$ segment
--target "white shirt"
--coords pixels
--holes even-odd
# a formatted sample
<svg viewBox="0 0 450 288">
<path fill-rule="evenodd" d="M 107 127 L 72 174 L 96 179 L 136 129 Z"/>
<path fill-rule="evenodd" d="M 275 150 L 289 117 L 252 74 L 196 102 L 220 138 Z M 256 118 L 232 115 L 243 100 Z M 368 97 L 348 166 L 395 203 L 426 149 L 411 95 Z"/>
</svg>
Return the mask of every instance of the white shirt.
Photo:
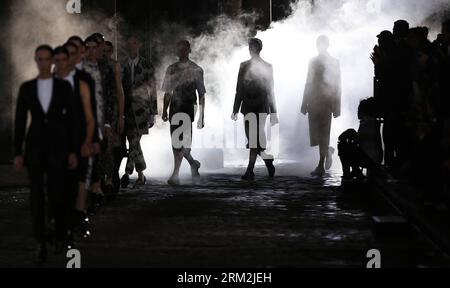
<svg viewBox="0 0 450 288">
<path fill-rule="evenodd" d="M 72 71 L 63 79 L 69 82 L 71 85 L 73 90 L 74 88 L 74 78 L 76 71 L 77 70 L 74 70 Z"/>
<path fill-rule="evenodd" d="M 37 81 L 38 91 L 38 95 L 39 101 L 44 112 L 47 114 L 49 109 L 52 97 L 53 91 L 53 82 L 54 82 L 53 78 L 48 78 L 50 79 L 38 79 Z"/>
<path fill-rule="evenodd" d="M 83 62 L 81 62 L 77 64 L 76 63 L 75 67 L 80 70 L 83 70 Z"/>
</svg>

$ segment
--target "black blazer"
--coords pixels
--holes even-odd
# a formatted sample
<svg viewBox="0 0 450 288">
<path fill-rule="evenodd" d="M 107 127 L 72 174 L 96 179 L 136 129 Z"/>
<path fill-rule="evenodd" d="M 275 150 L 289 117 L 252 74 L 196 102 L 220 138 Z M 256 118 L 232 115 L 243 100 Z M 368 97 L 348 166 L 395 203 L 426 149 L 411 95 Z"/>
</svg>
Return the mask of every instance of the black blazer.
<svg viewBox="0 0 450 288">
<path fill-rule="evenodd" d="M 48 112 L 49 113 L 45 114 L 39 101 L 37 87 L 37 79 L 23 83 L 20 88 L 16 106 L 15 127 L 15 155 L 20 156 L 24 155 L 26 164 L 39 165 L 39 161 L 51 159 L 58 161 L 66 161 L 68 153 L 76 153 L 77 118 L 73 110 L 75 98 L 70 83 L 66 81 L 54 78 L 53 93 Z M 26 136 L 25 153 L 23 151 L 26 127 L 28 120 L 28 111 L 31 115 L 31 123 Z"/>
<path fill-rule="evenodd" d="M 240 110 L 242 114 L 253 113 L 277 113 L 274 91 L 274 82 L 272 65 L 259 58 L 255 58 L 241 63 L 238 79 L 236 93 L 233 108 L 233 113 L 237 114 Z"/>
</svg>

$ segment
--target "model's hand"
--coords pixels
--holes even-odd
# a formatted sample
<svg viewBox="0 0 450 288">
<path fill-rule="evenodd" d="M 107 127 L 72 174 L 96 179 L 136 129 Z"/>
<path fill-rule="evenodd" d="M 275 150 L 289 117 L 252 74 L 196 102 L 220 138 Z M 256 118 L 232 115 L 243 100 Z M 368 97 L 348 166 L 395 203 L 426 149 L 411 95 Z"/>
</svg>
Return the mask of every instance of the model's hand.
<svg viewBox="0 0 450 288">
<path fill-rule="evenodd" d="M 237 113 L 233 113 L 231 116 L 231 118 L 233 121 L 237 121 L 238 119 L 238 114 Z"/>
<path fill-rule="evenodd" d="M 112 130 L 110 126 L 104 126 L 103 131 L 104 136 L 108 138 L 112 137 Z"/>
<path fill-rule="evenodd" d="M 202 115 L 200 115 L 197 125 L 198 130 L 199 129 L 203 129 L 205 126 L 204 120 L 204 116 Z"/>
<path fill-rule="evenodd" d="M 100 153 L 101 149 L 101 147 L 99 143 L 94 143 L 92 146 L 92 155 L 98 155 Z"/>
<path fill-rule="evenodd" d="M 92 152 L 93 148 L 92 150 L 92 143 L 85 142 L 82 146 L 81 149 L 81 156 L 84 158 L 86 158 L 90 156 Z"/>
<path fill-rule="evenodd" d="M 270 116 L 270 118 L 271 126 L 275 126 L 275 125 L 279 124 L 279 121 L 277 113 L 272 113 Z"/>
<path fill-rule="evenodd" d="M 153 115 L 151 115 L 148 122 L 149 129 L 153 128 L 155 124 L 155 116 Z"/>
<path fill-rule="evenodd" d="M 162 116 L 162 120 L 165 122 L 167 122 L 169 120 L 167 111 L 164 111 Z"/>
<path fill-rule="evenodd" d="M 307 109 L 306 106 L 302 106 L 301 108 L 301 112 L 303 115 L 307 115 L 308 111 L 307 113 Z"/>
<path fill-rule="evenodd" d="M 68 160 L 68 166 L 69 170 L 75 170 L 77 168 L 78 164 L 78 160 L 76 154 L 72 153 L 70 155 L 69 153 Z"/>
<path fill-rule="evenodd" d="M 14 169 L 16 172 L 20 172 L 23 169 L 24 165 L 24 160 L 23 156 L 16 156 L 14 160 Z"/>
</svg>

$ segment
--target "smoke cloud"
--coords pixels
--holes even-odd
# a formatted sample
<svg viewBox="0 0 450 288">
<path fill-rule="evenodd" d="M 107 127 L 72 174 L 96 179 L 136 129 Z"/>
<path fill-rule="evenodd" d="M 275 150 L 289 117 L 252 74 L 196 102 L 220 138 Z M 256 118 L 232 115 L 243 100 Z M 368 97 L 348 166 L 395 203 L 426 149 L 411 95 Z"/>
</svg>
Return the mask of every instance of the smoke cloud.
<svg viewBox="0 0 450 288">
<path fill-rule="evenodd" d="M 312 168 L 318 159 L 318 149 L 309 147 L 309 135 L 307 118 L 300 113 L 309 60 L 316 55 L 316 37 L 325 33 L 330 39 L 330 54 L 340 60 L 342 77 L 342 116 L 333 121 L 331 140 L 334 146 L 340 133 L 349 128 L 358 128 L 356 111 L 360 100 L 372 96 L 373 66 L 369 57 L 372 50 L 377 41 L 376 35 L 383 30 L 392 30 L 394 20 L 405 19 L 413 26 L 430 26 L 430 39 L 434 38 L 439 31 L 444 11 L 450 11 L 449 0 L 396 1 L 380 0 L 342 0 L 332 1 L 318 0 L 312 5 L 310 1 L 299 1 L 291 7 L 292 13 L 287 19 L 272 24 L 270 28 L 256 34 L 265 43 L 261 56 L 274 67 L 275 89 L 280 121 L 280 126 L 272 131 L 274 141 L 272 149 L 279 162 L 299 161 Z M 166 67 L 177 60 L 171 49 L 178 39 L 185 38 L 191 41 L 193 53 L 191 58 L 205 70 L 205 82 L 207 90 L 206 127 L 203 131 L 194 130 L 194 147 L 204 147 L 212 149 L 194 151 L 195 156 L 202 156 L 205 162 L 215 162 L 220 155 L 216 149 L 224 150 L 225 165 L 231 166 L 247 164 L 242 118 L 236 124 L 230 120 L 235 91 L 239 64 L 249 58 L 247 43 L 250 31 L 240 19 L 232 19 L 222 16 L 209 22 L 203 34 L 195 36 L 185 27 L 168 23 L 149 37 L 158 47 L 157 79 L 160 87 Z M 35 72 L 32 58 L 34 46 L 44 42 L 55 45 L 63 42 L 74 33 L 83 36 L 99 31 L 111 36 L 106 16 L 91 12 L 76 16 L 65 13 L 66 1 L 44 0 L 23 0 L 14 2 L 11 31 L 14 35 L 12 57 L 17 77 L 15 83 L 33 77 Z M 141 141 L 149 168 L 147 172 L 150 176 L 168 175 L 172 167 L 172 158 L 168 125 L 159 120 L 158 125 Z M 335 164 L 334 169 L 339 170 L 341 165 Z M 187 165 L 183 171 L 188 172 Z"/>
</svg>

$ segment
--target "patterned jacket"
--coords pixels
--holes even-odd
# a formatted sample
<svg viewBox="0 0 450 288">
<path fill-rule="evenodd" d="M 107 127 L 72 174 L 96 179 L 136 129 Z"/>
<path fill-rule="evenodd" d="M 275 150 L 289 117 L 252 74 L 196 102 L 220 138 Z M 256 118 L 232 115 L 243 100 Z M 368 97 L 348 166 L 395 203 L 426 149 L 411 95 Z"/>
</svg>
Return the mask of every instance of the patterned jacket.
<svg viewBox="0 0 450 288">
<path fill-rule="evenodd" d="M 122 63 L 122 76 L 125 95 L 126 128 L 128 132 L 132 131 L 142 135 L 148 134 L 150 117 L 158 114 L 157 98 L 155 72 L 153 65 L 143 57 L 139 57 L 134 68 L 134 78 L 132 74 L 132 60 L 129 58 Z"/>
</svg>

